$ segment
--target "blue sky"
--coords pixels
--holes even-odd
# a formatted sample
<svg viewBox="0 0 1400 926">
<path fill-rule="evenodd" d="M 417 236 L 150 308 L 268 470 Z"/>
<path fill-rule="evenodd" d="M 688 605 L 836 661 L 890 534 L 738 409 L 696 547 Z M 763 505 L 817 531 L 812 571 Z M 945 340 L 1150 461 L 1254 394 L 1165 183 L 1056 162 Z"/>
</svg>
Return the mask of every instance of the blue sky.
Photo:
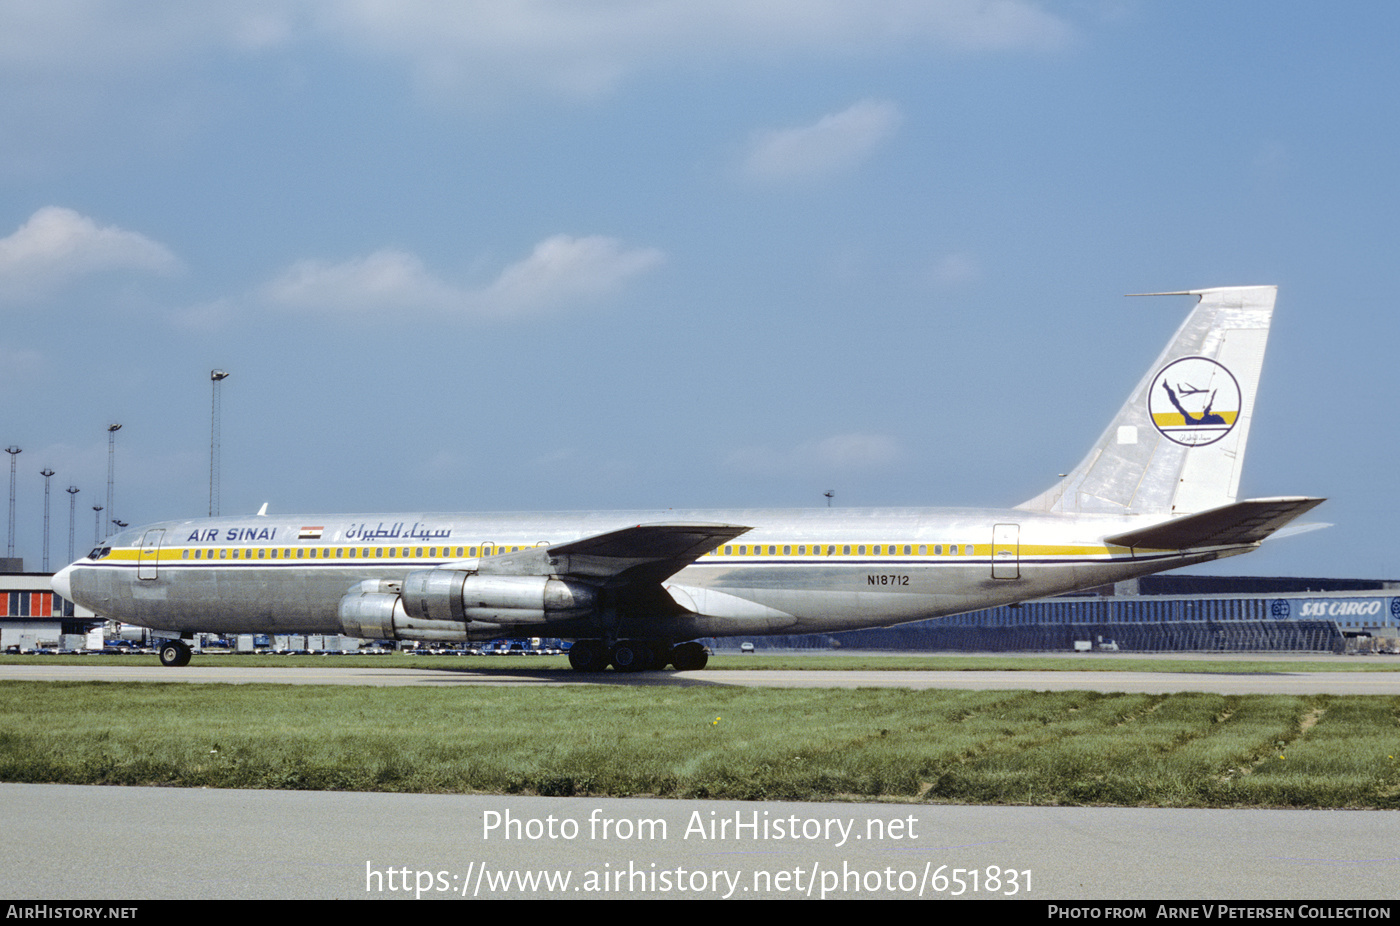
<svg viewBox="0 0 1400 926">
<path fill-rule="evenodd" d="M 0 443 L 19 446 L 16 550 L 36 569 L 41 558 L 43 466 L 53 468 L 52 561 L 67 558 L 68 485 L 79 486 L 78 551 L 92 542 L 92 504 L 105 501 L 108 423 L 118 421 L 115 516 L 134 524 L 208 511 L 210 368 L 224 368 L 222 513 L 311 512 L 778 506 L 843 505 L 1013 505 L 1041 491 L 1086 451 L 1189 308 L 1189 298 L 1123 300 L 1122 293 L 1276 282 L 1281 290 L 1241 494 L 1329 496 L 1314 517 L 1336 525 L 1212 567 L 1218 573 L 1397 577 L 1396 290 L 1400 7 L 1384 3 L 888 0 L 543 2 L 4 2 L 0 11 Z"/>
</svg>

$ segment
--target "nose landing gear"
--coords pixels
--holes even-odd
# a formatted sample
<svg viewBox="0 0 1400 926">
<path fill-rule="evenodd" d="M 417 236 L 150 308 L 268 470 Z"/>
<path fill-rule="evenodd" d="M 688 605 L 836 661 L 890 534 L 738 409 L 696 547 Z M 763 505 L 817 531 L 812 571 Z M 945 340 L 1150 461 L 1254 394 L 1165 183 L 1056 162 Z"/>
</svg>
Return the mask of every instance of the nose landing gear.
<svg viewBox="0 0 1400 926">
<path fill-rule="evenodd" d="M 169 667 L 182 667 L 188 665 L 191 660 L 191 649 L 184 641 L 177 639 L 163 641 L 159 649 L 159 657 L 162 665 Z"/>
</svg>

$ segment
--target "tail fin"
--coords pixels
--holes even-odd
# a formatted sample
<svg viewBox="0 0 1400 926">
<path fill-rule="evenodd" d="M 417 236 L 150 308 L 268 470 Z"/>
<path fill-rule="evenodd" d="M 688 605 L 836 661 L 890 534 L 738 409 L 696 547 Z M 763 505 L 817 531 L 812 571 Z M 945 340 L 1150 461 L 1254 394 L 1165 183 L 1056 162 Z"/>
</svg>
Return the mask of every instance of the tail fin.
<svg viewBox="0 0 1400 926">
<path fill-rule="evenodd" d="M 1235 502 L 1277 286 L 1252 286 L 1209 289 L 1152 295 L 1198 295 L 1198 304 L 1085 459 L 1055 487 L 1017 507 L 1028 510 L 1073 513 L 1188 514 Z"/>
</svg>

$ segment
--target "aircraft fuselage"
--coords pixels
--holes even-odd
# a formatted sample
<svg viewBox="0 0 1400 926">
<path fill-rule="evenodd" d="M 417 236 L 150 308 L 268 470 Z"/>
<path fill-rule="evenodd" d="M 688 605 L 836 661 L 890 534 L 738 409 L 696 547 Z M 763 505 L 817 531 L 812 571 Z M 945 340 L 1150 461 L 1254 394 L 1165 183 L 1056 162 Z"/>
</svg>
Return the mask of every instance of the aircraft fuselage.
<svg viewBox="0 0 1400 926">
<path fill-rule="evenodd" d="M 614 612 L 516 624 L 488 621 L 464 622 L 460 639 L 490 639 L 524 630 L 532 635 L 594 636 L 614 621 L 613 634 L 684 638 L 751 634 L 829 632 L 915 621 L 1085 588 L 1245 551 L 1248 546 L 1146 551 L 1108 545 L 1103 539 L 1142 519 L 1051 515 L 1013 509 L 819 509 L 803 510 L 637 511 L 455 515 L 429 514 L 170 521 L 115 535 L 104 544 L 109 553 L 72 564 L 65 579 L 74 597 L 105 616 L 171 632 L 342 633 L 336 606 L 347 589 L 369 580 L 396 583 L 418 569 L 476 569 L 485 558 L 645 524 L 682 521 L 752 526 L 748 530 L 663 581 L 671 600 L 661 607 L 624 603 Z"/>
</svg>

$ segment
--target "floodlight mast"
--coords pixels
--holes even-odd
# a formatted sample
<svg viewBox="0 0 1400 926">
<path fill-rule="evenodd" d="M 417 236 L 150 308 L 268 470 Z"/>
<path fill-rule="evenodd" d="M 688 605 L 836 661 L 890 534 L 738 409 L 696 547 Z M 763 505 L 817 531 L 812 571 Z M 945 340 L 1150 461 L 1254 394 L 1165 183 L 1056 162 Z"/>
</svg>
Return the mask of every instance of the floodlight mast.
<svg viewBox="0 0 1400 926">
<path fill-rule="evenodd" d="M 47 574 L 50 570 L 50 479 L 56 472 L 46 466 L 40 473 L 44 478 L 44 505 L 43 540 L 42 571 Z"/>
<path fill-rule="evenodd" d="M 209 516 L 214 517 L 220 514 L 221 412 L 221 382 L 231 374 L 219 369 L 213 369 L 210 374 L 212 387 L 211 428 L 211 447 Z"/>
<path fill-rule="evenodd" d="M 75 535 L 76 513 L 76 496 L 80 491 L 78 487 L 70 485 L 66 490 L 70 497 L 70 516 L 68 550 L 68 556 L 67 561 L 70 563 L 75 560 Z"/>
<path fill-rule="evenodd" d="M 22 448 L 13 445 L 5 448 L 11 459 L 8 526 L 8 534 L 7 557 L 14 558 L 15 512 L 15 491 L 17 455 L 22 452 Z"/>
<path fill-rule="evenodd" d="M 112 423 L 107 429 L 109 436 L 109 458 L 107 488 L 107 500 L 106 509 L 110 515 L 114 508 L 114 468 L 115 434 L 123 426 L 119 423 Z"/>
</svg>

